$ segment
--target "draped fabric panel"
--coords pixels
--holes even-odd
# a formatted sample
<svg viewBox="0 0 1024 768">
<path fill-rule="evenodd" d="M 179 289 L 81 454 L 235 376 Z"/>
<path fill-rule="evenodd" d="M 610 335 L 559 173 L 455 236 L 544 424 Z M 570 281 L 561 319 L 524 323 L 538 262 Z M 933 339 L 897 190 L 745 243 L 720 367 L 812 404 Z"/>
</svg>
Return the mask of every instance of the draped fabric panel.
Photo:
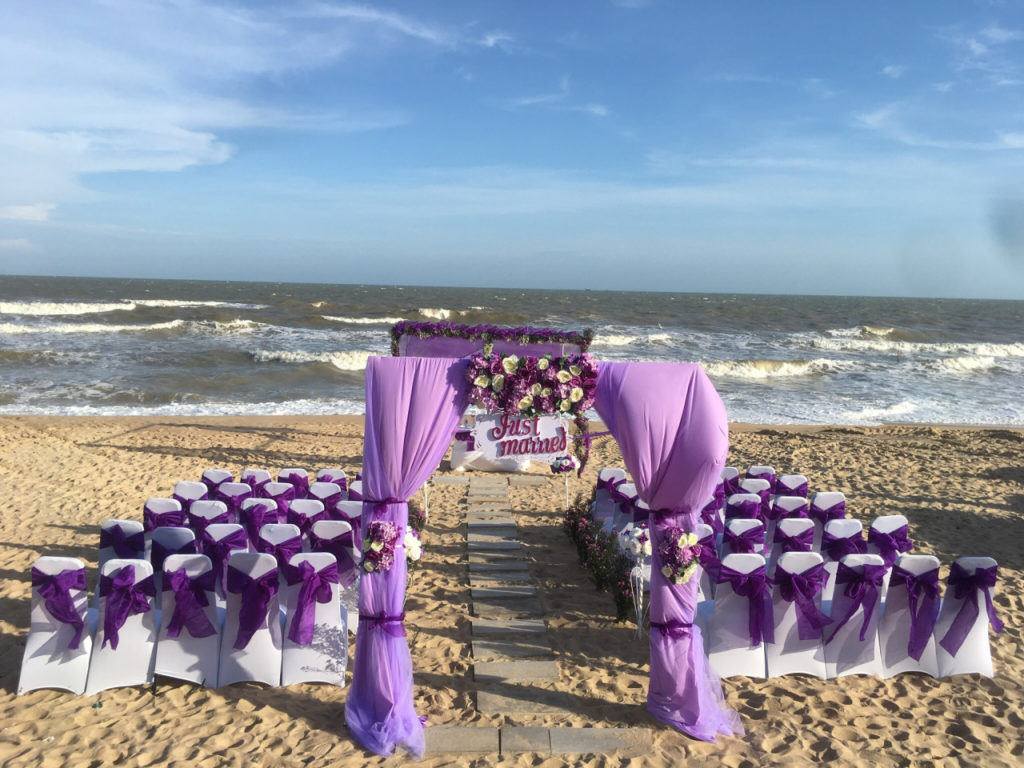
<svg viewBox="0 0 1024 768">
<path fill-rule="evenodd" d="M 366 371 L 366 419 L 362 476 L 364 500 L 362 526 L 364 534 L 374 520 L 393 521 L 404 533 L 408 520 L 407 499 L 426 481 L 439 464 L 451 442 L 467 403 L 470 385 L 465 378 L 467 361 L 448 358 L 370 357 Z M 385 573 L 363 573 L 359 601 L 360 622 L 357 636 L 352 682 L 346 702 L 346 722 L 353 735 L 364 747 L 380 755 L 391 755 L 397 746 L 405 747 L 418 760 L 425 749 L 423 726 L 413 707 L 412 661 L 402 624 L 407 573 L 400 535 L 393 567 Z"/>
<path fill-rule="evenodd" d="M 695 532 L 701 508 L 719 480 L 728 453 L 728 427 L 725 406 L 701 367 L 691 364 L 601 362 L 594 408 L 617 441 L 640 498 L 650 506 L 653 555 L 650 607 L 650 644 L 651 650 L 648 710 L 658 719 L 698 739 L 715 742 L 716 736 L 743 733 L 738 715 L 725 704 L 720 680 L 707 663 L 700 631 L 693 623 L 696 607 L 697 579 L 674 586 L 662 575 L 658 547 L 672 526 Z"/>
</svg>

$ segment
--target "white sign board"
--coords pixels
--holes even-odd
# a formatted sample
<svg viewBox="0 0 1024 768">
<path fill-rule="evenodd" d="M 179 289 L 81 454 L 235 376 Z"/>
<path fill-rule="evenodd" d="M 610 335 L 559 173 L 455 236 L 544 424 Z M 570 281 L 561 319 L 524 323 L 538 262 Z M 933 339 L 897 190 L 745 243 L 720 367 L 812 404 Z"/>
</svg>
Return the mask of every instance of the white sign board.
<svg viewBox="0 0 1024 768">
<path fill-rule="evenodd" d="M 555 458 L 566 455 L 568 451 L 568 420 L 554 415 L 533 417 L 513 416 L 503 413 L 477 417 L 474 433 L 475 448 L 483 453 L 484 457 L 490 460 L 534 461 L 550 464 Z"/>
</svg>

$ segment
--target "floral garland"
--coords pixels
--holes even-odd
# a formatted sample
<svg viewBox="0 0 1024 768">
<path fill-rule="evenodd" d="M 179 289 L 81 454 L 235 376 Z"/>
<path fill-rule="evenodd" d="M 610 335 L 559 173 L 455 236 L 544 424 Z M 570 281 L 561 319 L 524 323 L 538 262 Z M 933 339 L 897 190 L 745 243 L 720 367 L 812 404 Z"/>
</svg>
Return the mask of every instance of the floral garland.
<svg viewBox="0 0 1024 768">
<path fill-rule="evenodd" d="M 470 357 L 466 377 L 474 385 L 469 395 L 472 401 L 491 412 L 500 411 L 510 414 L 529 416 L 556 414 L 575 417 L 593 406 L 597 379 L 597 364 L 588 353 L 555 358 L 548 355 L 540 358 L 514 355 L 476 355 Z"/>
<path fill-rule="evenodd" d="M 686 584 L 696 571 L 698 565 L 701 546 L 695 533 L 685 531 L 681 528 L 674 526 L 667 530 L 658 550 L 662 562 L 661 573 L 673 584 Z"/>
<path fill-rule="evenodd" d="M 563 343 L 577 345 L 581 352 L 587 352 L 593 339 L 593 332 L 590 328 L 580 332 L 574 332 L 528 327 L 506 328 L 490 325 L 467 326 L 450 323 L 440 323 L 403 321 L 394 325 L 391 330 L 391 346 L 393 356 L 399 356 L 399 339 L 404 335 L 414 335 L 420 338 L 439 336 L 467 339 L 477 339 L 483 342 L 484 354 L 491 355 L 494 340 L 514 342 L 520 344 Z"/>
<path fill-rule="evenodd" d="M 570 473 L 579 469 L 581 464 L 580 460 L 574 455 L 569 454 L 562 456 L 556 457 L 550 466 L 551 472 L 556 474 L 563 473 Z"/>
<path fill-rule="evenodd" d="M 387 573 L 394 564 L 394 550 L 399 538 L 400 529 L 394 522 L 377 520 L 373 522 L 368 526 L 363 548 L 364 558 L 362 564 L 363 570 L 369 573 Z"/>
<path fill-rule="evenodd" d="M 635 560 L 651 556 L 653 552 L 650 533 L 646 523 L 640 523 L 636 525 L 629 523 L 623 529 L 619 535 L 619 545 L 623 552 L 629 555 Z"/>
</svg>

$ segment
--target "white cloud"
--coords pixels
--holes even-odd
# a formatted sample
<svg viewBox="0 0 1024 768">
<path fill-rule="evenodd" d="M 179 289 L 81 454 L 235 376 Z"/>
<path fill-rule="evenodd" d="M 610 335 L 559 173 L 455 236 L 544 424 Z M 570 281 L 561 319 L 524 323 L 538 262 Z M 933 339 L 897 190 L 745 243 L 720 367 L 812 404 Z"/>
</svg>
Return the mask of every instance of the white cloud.
<svg viewBox="0 0 1024 768">
<path fill-rule="evenodd" d="M 892 79 L 899 79 L 905 74 L 907 67 L 903 65 L 885 65 L 879 73 Z"/>
<path fill-rule="evenodd" d="M 947 93 L 951 91 L 954 85 L 954 83 L 950 81 L 945 81 L 943 82 L 937 82 L 932 85 L 932 88 L 936 91 L 940 93 Z"/>
<path fill-rule="evenodd" d="M 607 117 L 610 111 L 606 105 L 598 103 L 575 104 L 567 103 L 571 93 L 571 81 L 568 75 L 563 75 L 559 80 L 557 90 L 539 94 L 511 99 L 504 103 L 507 108 L 517 108 L 539 106 L 545 106 L 551 109 L 569 112 L 578 112 L 592 115 L 598 117 Z"/>
<path fill-rule="evenodd" d="M 16 239 L 0 239 L 0 252 L 15 253 L 29 253 L 35 251 L 36 247 L 28 240 L 24 238 L 18 238 Z"/>
<path fill-rule="evenodd" d="M 1003 44 L 1017 40 L 1024 39 L 1024 33 L 1018 30 L 1008 29 L 1001 27 L 995 23 L 981 30 L 979 34 L 987 40 L 995 44 Z"/>
<path fill-rule="evenodd" d="M 903 145 L 917 148 L 955 151 L 984 152 L 1015 150 L 1024 148 L 1024 133 L 992 131 L 990 137 L 965 139 L 959 138 L 938 138 L 907 128 L 905 124 L 905 116 L 907 109 L 901 103 L 891 103 L 869 112 L 854 115 L 855 123 L 859 126 L 876 132 Z"/>
<path fill-rule="evenodd" d="M 31 204 L 0 206 L 0 219 L 27 221 L 46 221 L 50 213 L 56 206 L 51 203 L 37 203 Z"/>
<path fill-rule="evenodd" d="M 1018 30 L 1004 28 L 996 24 L 992 24 L 972 33 L 966 32 L 960 27 L 945 28 L 938 33 L 939 38 L 951 44 L 954 54 L 953 68 L 960 73 L 976 73 L 984 77 L 997 86 L 1012 86 L 1024 83 L 1024 79 L 1019 62 L 1021 58 L 1015 53 L 1009 56 L 1006 50 L 1018 41 L 1024 39 L 1024 33 Z"/>
<path fill-rule="evenodd" d="M 805 78 L 802 83 L 803 90 L 816 97 L 826 99 L 833 98 L 836 94 L 835 90 L 826 85 L 824 81 L 819 78 Z"/>
</svg>

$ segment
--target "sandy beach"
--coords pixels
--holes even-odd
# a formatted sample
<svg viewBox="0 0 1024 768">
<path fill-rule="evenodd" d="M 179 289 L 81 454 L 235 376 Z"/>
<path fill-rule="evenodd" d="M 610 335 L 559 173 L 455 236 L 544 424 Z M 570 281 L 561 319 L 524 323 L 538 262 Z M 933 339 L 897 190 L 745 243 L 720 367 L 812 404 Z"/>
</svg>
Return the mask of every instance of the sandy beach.
<svg viewBox="0 0 1024 768">
<path fill-rule="evenodd" d="M 747 735 L 713 744 L 699 743 L 659 724 L 645 712 L 648 640 L 635 638 L 634 625 L 616 623 L 612 597 L 594 589 L 560 526 L 564 499 L 563 481 L 537 466 L 548 482 L 538 487 L 510 487 L 510 496 L 562 676 L 553 688 L 570 694 L 572 715 L 495 717 L 476 712 L 470 641 L 464 486 L 431 483 L 424 561 L 409 583 L 407 628 L 415 671 L 417 711 L 432 725 L 633 726 L 653 730 L 653 754 L 625 759 L 583 754 L 573 765 L 799 766 L 815 763 L 864 766 L 1018 766 L 1024 759 L 1024 650 L 1020 628 L 1024 610 L 1024 431 L 913 426 L 784 428 L 734 424 L 729 463 L 742 468 L 758 462 L 809 476 L 812 490 L 838 490 L 847 494 L 849 513 L 867 523 L 878 514 L 904 513 L 918 552 L 935 554 L 943 562 L 942 579 L 957 555 L 990 555 L 1001 564 L 995 607 L 1007 626 L 1001 636 L 991 635 L 995 678 L 972 675 L 939 680 L 920 675 L 823 681 L 800 675 L 759 681 L 735 677 L 723 683 L 729 703 L 741 714 Z M 107 518 L 139 518 L 145 498 L 168 495 L 175 480 L 198 478 L 209 467 L 227 468 L 342 467 L 352 476 L 361 466 L 362 423 L 359 417 L 125 417 L 121 418 L 5 417 L 0 419 L 0 684 L 0 766 L 190 765 L 355 766 L 405 763 L 406 757 L 381 758 L 366 752 L 350 738 L 343 720 L 344 689 L 315 685 L 269 688 L 249 684 L 211 690 L 159 677 L 155 687 L 112 690 L 90 698 L 50 690 L 15 696 L 29 613 L 29 568 L 39 555 L 70 555 L 86 562 L 90 588 L 96 583 L 98 525 Z M 584 477 L 570 479 L 571 494 L 589 492 L 601 467 L 622 465 L 613 440 L 599 439 Z M 427 756 L 423 765 L 491 765 L 497 755 L 471 757 Z M 559 766 L 564 759 L 524 754 L 501 760 L 502 765 Z"/>
</svg>

